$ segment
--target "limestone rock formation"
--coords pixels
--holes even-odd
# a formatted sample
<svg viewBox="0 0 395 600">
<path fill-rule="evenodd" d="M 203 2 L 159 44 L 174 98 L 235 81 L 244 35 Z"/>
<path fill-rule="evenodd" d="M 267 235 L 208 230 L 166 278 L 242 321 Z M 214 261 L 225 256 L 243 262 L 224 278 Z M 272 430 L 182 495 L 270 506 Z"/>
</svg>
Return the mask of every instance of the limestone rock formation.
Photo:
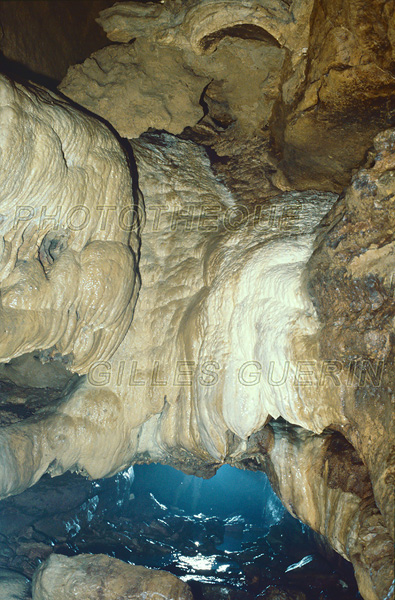
<svg viewBox="0 0 395 600">
<path fill-rule="evenodd" d="M 229 123 L 237 121 L 238 128 L 246 134 L 255 132 L 257 122 L 263 126 L 267 124 L 279 89 L 285 52 L 275 44 L 271 45 L 252 39 L 243 40 L 232 38 L 223 41 L 214 54 L 201 56 L 177 47 L 156 45 L 142 37 L 132 44 L 111 46 L 97 52 L 82 64 L 71 68 L 60 86 L 61 91 L 74 100 L 105 118 L 125 137 L 134 138 L 152 128 L 180 135 L 187 126 L 192 127 L 202 119 L 207 110 L 204 106 L 209 96 L 220 97 L 227 107 L 227 114 L 222 117 Z M 202 103 L 201 98 L 206 92 L 207 97 Z M 212 118 L 220 117 L 214 112 Z"/>
<path fill-rule="evenodd" d="M 341 553 L 353 562 L 365 599 L 376 600 L 390 587 L 391 544 L 389 535 L 392 500 L 388 496 L 390 487 L 383 484 L 382 469 L 391 463 L 391 435 L 370 438 L 362 487 L 328 478 L 332 463 L 324 466 L 329 437 L 320 434 L 328 428 L 340 430 L 352 443 L 359 430 L 355 428 L 355 417 L 348 409 L 367 382 L 349 383 L 349 372 L 340 373 L 336 354 L 319 354 L 327 337 L 308 293 L 306 268 L 318 236 L 314 230 L 336 199 L 332 193 L 285 193 L 258 211 L 243 210 L 215 179 L 204 151 L 191 142 L 178 140 L 167 134 L 150 134 L 133 143 L 147 215 L 141 246 L 140 267 L 142 286 L 131 327 L 111 360 L 93 361 L 87 374 L 64 397 L 31 417 L 1 430 L 3 453 L 2 494 L 16 493 L 35 482 L 45 470 L 55 475 L 71 468 L 96 478 L 110 475 L 134 462 L 165 462 L 191 472 L 209 475 L 223 462 L 247 466 L 258 454 L 257 464 L 268 471 L 285 505 L 323 535 Z M 285 429 L 273 436 L 265 426 L 270 419 L 280 417 L 286 421 Z M 389 412 L 375 413 L 375 428 L 387 428 Z M 351 477 L 362 468 L 354 458 L 349 464 Z M 289 464 L 297 481 L 307 480 L 299 488 L 289 479 Z M 382 448 L 388 452 L 379 466 L 375 461 Z M 338 201 L 327 219 L 336 214 L 342 200 Z M 384 163 L 389 170 L 392 164 L 388 156 Z M 316 281 L 318 295 L 322 279 Z M 307 482 L 312 490 L 306 498 Z M 301 434 L 292 425 L 303 427 Z M 353 196 L 353 186 L 345 197 Z M 391 139 L 391 132 L 381 139 Z"/>
<path fill-rule="evenodd" d="M 241 4 L 235 0 L 223 1 L 219 3 L 215 1 L 188 0 L 184 2 L 172 2 L 168 0 L 157 6 L 145 6 L 135 2 L 121 2 L 102 12 L 98 21 L 102 25 L 110 40 L 124 43 L 140 37 L 146 37 L 165 45 L 190 48 L 197 54 L 214 53 L 221 39 L 227 35 L 264 39 L 270 36 L 276 40 L 279 45 L 294 49 L 309 35 L 304 28 L 304 17 L 310 13 L 312 3 L 295 0 L 291 3 L 266 0 L 256 2 L 249 0 Z"/>
<path fill-rule="evenodd" d="M 137 233 L 138 221 L 131 177 L 126 155 L 114 134 L 94 118 L 85 115 L 49 92 L 32 86 L 24 87 L 2 76 L 0 83 L 1 87 L 0 117 L 2 125 L 0 190 L 0 268 L 1 320 L 0 361 L 4 362 L 34 350 L 43 350 L 42 361 L 61 355 L 72 371 L 83 373 L 94 358 L 109 357 L 123 338 L 131 322 L 138 289 L 136 273 Z"/>
<path fill-rule="evenodd" d="M 393 1 L 377 0 L 367 3 L 360 0 L 305 2 L 298 0 L 200 1 L 176 2 L 169 0 L 161 3 L 121 2 L 103 11 L 99 20 L 111 41 L 119 42 L 94 54 L 82 64 L 70 69 L 60 88 L 66 95 L 107 119 L 126 137 L 136 137 L 151 127 L 182 135 L 211 147 L 218 171 L 243 203 L 261 201 L 283 189 L 316 189 L 339 192 L 348 184 L 352 171 L 361 163 L 374 135 L 393 124 L 395 89 L 393 73 L 395 5 Z"/>
<path fill-rule="evenodd" d="M 250 162 L 249 175 L 254 164 L 259 187 L 259 197 L 272 194 L 287 185 L 281 171 L 277 173 L 276 160 L 270 149 L 269 124 L 275 114 L 284 82 L 289 80 L 289 87 L 295 95 L 305 69 L 309 32 L 309 18 L 312 2 L 294 2 L 292 6 L 278 0 L 271 2 L 201 2 L 193 0 L 186 2 L 166 2 L 154 5 L 135 2 L 119 3 L 103 12 L 99 20 L 112 40 L 124 43 L 108 47 L 94 54 L 82 64 L 71 68 L 60 86 L 61 91 L 74 100 L 110 121 L 123 136 L 133 138 L 152 128 L 179 134 L 187 129 L 187 137 L 193 137 L 212 147 L 218 155 L 234 157 L 235 167 L 239 171 Z M 251 190 L 251 182 L 241 173 L 231 181 L 244 198 Z M 225 172 L 232 179 L 231 170 Z"/>
<path fill-rule="evenodd" d="M 380 131 L 394 125 L 395 95 L 394 63 L 395 43 L 395 5 L 393 1 L 377 0 L 366 2 L 362 0 L 321 0 L 316 2 L 312 12 L 311 33 L 307 55 L 308 65 L 301 95 L 285 108 L 286 114 L 279 140 L 283 149 L 284 169 L 291 184 L 296 187 L 318 185 L 320 189 L 333 189 L 340 192 L 349 181 L 351 173 L 362 162 L 374 136 Z"/>
<path fill-rule="evenodd" d="M 241 212 L 226 189 L 215 180 L 204 152 L 191 142 L 183 142 L 164 134 L 134 143 L 147 215 L 139 263 L 142 285 L 132 325 L 111 360 L 92 360 L 87 377 L 62 399 L 25 421 L 14 424 L 1 433 L 8 457 L 3 463 L 2 494 L 13 493 L 26 487 L 48 469 L 55 475 L 69 469 L 76 469 L 96 478 L 109 475 L 139 459 L 171 461 L 186 470 L 188 460 L 195 469 L 206 469 L 205 463 L 221 463 L 271 418 L 281 417 L 319 433 L 338 418 L 338 400 L 331 404 L 305 398 L 293 383 L 298 367 L 293 355 L 293 345 L 303 344 L 304 336 L 315 334 L 318 325 L 313 306 L 302 284 L 303 269 L 313 249 L 313 229 L 334 202 L 333 194 L 286 194 L 261 211 Z M 286 370 L 284 386 L 272 387 L 271 378 L 276 379 Z"/>
<path fill-rule="evenodd" d="M 395 432 L 392 426 L 394 413 L 393 385 L 394 381 L 394 275 L 395 263 L 394 246 L 395 230 L 394 209 L 395 137 L 393 129 L 378 135 L 374 141 L 374 150 L 367 165 L 356 174 L 345 195 L 327 216 L 314 253 L 308 265 L 309 288 L 320 319 L 319 356 L 336 355 L 337 367 L 347 364 L 349 375 L 351 369 L 360 385 L 348 385 L 345 371 L 340 377 L 343 401 L 343 410 L 348 423 L 343 432 L 358 451 L 368 468 L 371 475 L 376 501 L 393 535 L 394 529 L 393 512 L 395 472 L 394 454 L 395 444 Z"/>
<path fill-rule="evenodd" d="M 65 600 L 117 600 L 121 598 L 125 600 L 143 600 L 148 597 L 154 600 L 192 600 L 192 594 L 187 584 L 168 572 L 148 569 L 144 567 L 131 565 L 104 555 L 82 555 L 74 557 L 66 557 L 58 555 L 52 555 L 36 572 L 33 581 L 33 600 L 57 600 L 61 598 Z"/>
<path fill-rule="evenodd" d="M 70 469 L 95 478 L 108 476 L 136 462 L 160 462 L 209 477 L 223 462 L 266 471 L 287 509 L 324 536 L 337 551 L 353 563 L 363 600 L 390 600 L 393 596 L 393 530 L 395 468 L 394 397 L 394 221 L 395 133 L 391 129 L 394 107 L 394 0 L 290 0 L 188 0 L 155 2 L 121 2 L 103 12 L 99 21 L 115 45 L 102 49 L 80 65 L 72 67 L 60 87 L 62 92 L 111 124 L 129 143 L 129 164 L 116 134 L 101 122 L 46 91 L 1 79 L 0 117 L 3 124 L 0 160 L 13 168 L 0 170 L 0 316 L 1 320 L 0 357 L 2 379 L 40 387 L 45 378 L 58 392 L 26 409 L 26 419 L 10 417 L 1 429 L 0 497 L 15 494 L 34 484 L 46 471 L 54 476 Z M 37 587 L 54 568 L 56 558 L 45 565 L 36 578 Z M 36 364 L 59 362 L 51 372 L 33 373 Z M 146 222 L 143 208 L 137 182 L 144 195 Z"/>
<path fill-rule="evenodd" d="M 368 470 L 353 447 L 338 433 L 326 432 L 318 436 L 300 428 L 281 422 L 268 425 L 263 442 L 257 444 L 258 453 L 249 455 L 250 461 L 253 455 L 269 475 L 275 489 L 290 512 L 324 536 L 336 551 L 352 562 L 361 595 L 364 599 L 377 600 L 391 597 L 393 593 L 394 557 L 393 539 L 382 515 L 377 507 Z M 391 499 L 388 505 L 393 507 Z"/>
</svg>

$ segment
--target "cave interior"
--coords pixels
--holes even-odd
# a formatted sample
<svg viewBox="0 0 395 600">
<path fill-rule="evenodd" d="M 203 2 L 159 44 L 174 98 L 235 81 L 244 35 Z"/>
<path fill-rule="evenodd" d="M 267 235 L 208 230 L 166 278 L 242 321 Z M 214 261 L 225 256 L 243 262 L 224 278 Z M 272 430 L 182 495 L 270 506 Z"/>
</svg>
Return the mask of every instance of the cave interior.
<svg viewBox="0 0 395 600">
<path fill-rule="evenodd" d="M 394 598 L 395 368 L 395 0 L 131 0 L 0 0 L 0 600 L 390 600 Z"/>
</svg>

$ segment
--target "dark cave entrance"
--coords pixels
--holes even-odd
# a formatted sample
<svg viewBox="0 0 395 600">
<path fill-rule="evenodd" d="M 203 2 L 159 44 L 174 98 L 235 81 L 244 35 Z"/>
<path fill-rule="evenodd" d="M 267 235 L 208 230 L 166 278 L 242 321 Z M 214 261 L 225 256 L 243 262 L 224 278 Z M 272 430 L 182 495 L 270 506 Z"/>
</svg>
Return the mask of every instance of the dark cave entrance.
<svg viewBox="0 0 395 600">
<path fill-rule="evenodd" d="M 169 571 L 188 583 L 191 587 L 195 600 L 252 600 L 259 598 L 290 600 L 350 600 L 359 597 L 351 564 L 340 557 L 316 534 L 286 511 L 272 490 L 266 475 L 261 472 L 242 471 L 230 466 L 223 466 L 212 479 L 206 480 L 185 474 L 170 467 L 153 464 L 136 466 L 112 478 L 91 482 L 77 475 L 68 473 L 53 479 L 45 475 L 38 484 L 19 495 L 2 501 L 0 515 L 0 567 L 12 568 L 30 577 L 39 564 L 52 552 L 71 556 L 83 553 L 106 554 L 133 564 Z"/>
</svg>

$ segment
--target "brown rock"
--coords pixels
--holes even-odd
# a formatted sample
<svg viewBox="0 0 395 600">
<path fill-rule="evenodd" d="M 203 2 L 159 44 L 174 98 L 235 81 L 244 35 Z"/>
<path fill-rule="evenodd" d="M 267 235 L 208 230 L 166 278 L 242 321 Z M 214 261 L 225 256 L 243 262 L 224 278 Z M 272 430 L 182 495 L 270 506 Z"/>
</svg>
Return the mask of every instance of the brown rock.
<svg viewBox="0 0 395 600">
<path fill-rule="evenodd" d="M 321 358 L 332 357 L 349 364 L 348 377 L 343 386 L 344 412 L 349 424 L 343 431 L 355 448 L 368 468 L 377 504 L 385 517 L 388 528 L 393 532 L 393 488 L 391 483 L 395 468 L 390 449 L 395 445 L 393 422 L 394 409 L 392 393 L 394 386 L 394 326 L 395 308 L 393 295 L 395 220 L 394 202 L 395 198 L 394 176 L 395 172 L 395 130 L 389 130 L 375 138 L 375 160 L 353 177 L 352 185 L 327 216 L 317 243 L 317 247 L 308 265 L 309 288 L 321 323 L 319 350 Z"/>
<path fill-rule="evenodd" d="M 293 591 L 275 586 L 271 585 L 261 593 L 257 596 L 257 600 L 304 600 L 307 598 L 303 592 Z"/>
<path fill-rule="evenodd" d="M 394 557 L 393 541 L 382 515 L 377 507 L 369 479 L 368 470 L 347 442 L 336 433 L 327 432 L 318 436 L 286 423 L 274 423 L 267 426 L 274 432 L 274 445 L 263 459 L 263 465 L 284 504 L 290 512 L 326 538 L 337 552 L 352 562 L 360 592 L 364 600 L 380 600 L 391 597 Z M 340 466 L 341 457 L 344 453 L 344 460 Z"/>
<path fill-rule="evenodd" d="M 393 0 L 318 0 L 312 13 L 311 34 L 308 46 L 308 68 L 302 96 L 288 112 L 280 143 L 282 147 L 284 161 L 282 166 L 291 184 L 299 188 L 314 187 L 339 191 L 348 183 L 352 170 L 359 166 L 364 157 L 373 137 L 381 130 L 391 126 L 395 107 L 395 82 L 393 76 L 395 5 Z"/>
<path fill-rule="evenodd" d="M 105 36 L 94 20 L 101 10 L 111 5 L 113 0 L 81 0 L 77 3 L 66 0 L 40 0 L 36 1 L 16 0 L 12 2 L 1 0 L 0 7 L 2 69 L 7 68 L 14 73 L 18 73 L 25 78 L 31 77 L 30 73 L 43 76 L 48 84 L 51 78 L 55 82 L 62 80 L 70 64 L 82 61 L 92 52 L 102 47 L 108 43 Z"/>
</svg>

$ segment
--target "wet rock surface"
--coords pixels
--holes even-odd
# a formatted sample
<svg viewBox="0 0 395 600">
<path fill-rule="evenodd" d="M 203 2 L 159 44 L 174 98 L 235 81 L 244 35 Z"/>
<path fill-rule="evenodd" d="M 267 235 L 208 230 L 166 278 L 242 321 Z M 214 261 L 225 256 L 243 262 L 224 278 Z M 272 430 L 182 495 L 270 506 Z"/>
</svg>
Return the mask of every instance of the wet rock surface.
<svg viewBox="0 0 395 600">
<path fill-rule="evenodd" d="M 338 555 L 329 551 L 327 546 L 306 527 L 286 513 L 269 488 L 266 511 L 249 519 L 245 514 L 231 514 L 219 517 L 201 513 L 194 514 L 181 506 L 193 508 L 193 496 L 183 496 L 183 485 L 188 485 L 192 494 L 193 486 L 181 483 L 183 475 L 177 473 L 172 480 L 175 485 L 172 492 L 167 492 L 166 501 L 172 494 L 177 506 L 165 506 L 149 489 L 150 477 L 158 478 L 158 471 L 146 474 L 147 467 L 137 467 L 143 475 L 134 482 L 132 469 L 111 479 L 91 482 L 71 473 L 55 479 L 45 477 L 33 488 L 20 495 L 3 501 L 0 517 L 0 569 L 11 569 L 30 579 L 39 566 L 51 555 L 67 556 L 104 554 L 127 563 L 167 571 L 189 584 L 195 600 L 251 600 L 261 598 L 288 600 L 321 600 L 335 597 L 341 600 L 351 600 L 358 597 L 351 566 Z M 159 487 L 151 484 L 156 494 Z M 237 503 L 237 489 L 234 494 Z"/>
</svg>

